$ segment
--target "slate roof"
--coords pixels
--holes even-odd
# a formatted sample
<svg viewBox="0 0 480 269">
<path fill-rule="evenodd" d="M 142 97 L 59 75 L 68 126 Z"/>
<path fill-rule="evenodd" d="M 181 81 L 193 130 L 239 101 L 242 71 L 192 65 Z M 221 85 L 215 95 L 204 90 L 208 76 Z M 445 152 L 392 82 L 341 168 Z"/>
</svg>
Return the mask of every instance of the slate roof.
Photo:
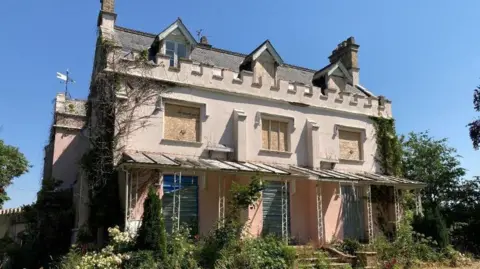
<svg viewBox="0 0 480 269">
<path fill-rule="evenodd" d="M 239 73 L 239 67 L 248 55 L 212 47 L 207 47 L 199 45 L 190 53 L 191 60 L 228 69 Z M 134 30 L 122 27 L 115 26 L 115 40 L 125 50 L 129 50 L 143 51 L 141 50 L 149 49 L 157 35 L 149 33 Z M 277 75 L 279 79 L 284 80 L 298 82 L 307 85 L 312 85 L 312 80 L 313 76 L 318 70 L 311 69 L 288 64 L 283 64 L 277 68 Z M 371 96 L 368 92 L 363 91 L 360 87 L 347 87 L 347 91 L 357 94 L 361 94 L 365 96 Z"/>
</svg>

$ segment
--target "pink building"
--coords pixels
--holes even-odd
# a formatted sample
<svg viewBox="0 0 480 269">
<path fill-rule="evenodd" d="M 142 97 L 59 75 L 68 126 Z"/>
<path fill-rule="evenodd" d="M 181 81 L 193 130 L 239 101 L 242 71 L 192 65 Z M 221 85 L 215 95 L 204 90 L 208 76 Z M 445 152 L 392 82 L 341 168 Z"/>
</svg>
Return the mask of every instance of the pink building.
<svg viewBox="0 0 480 269">
<path fill-rule="evenodd" d="M 179 18 L 158 34 L 150 34 L 118 26 L 115 22 L 114 0 L 103 0 L 99 20 L 99 36 L 114 46 L 107 54 L 97 47 L 93 76 L 106 72 L 115 72 L 124 76 L 158 82 L 163 87 L 143 103 L 132 97 L 139 88 L 138 84 L 126 83 L 117 87 L 117 102 L 137 109 L 130 114 L 138 121 L 120 141 L 120 154 L 115 164 L 118 168 L 121 202 L 125 214 L 126 228 L 134 233 L 141 222 L 147 187 L 154 184 L 163 198 L 164 212 L 168 230 L 185 223 L 204 235 L 224 218 L 232 184 L 247 184 L 253 176 L 260 175 L 266 186 L 258 206 L 241 214 L 249 235 L 257 236 L 263 233 L 273 233 L 301 244 L 312 242 L 321 245 L 337 239 L 352 238 L 368 241 L 372 239 L 382 225 L 394 226 L 400 214 L 400 208 L 397 197 L 402 189 L 420 189 L 422 184 L 404 179 L 381 175 L 380 167 L 375 161 L 377 146 L 372 117 L 392 118 L 391 101 L 376 95 L 360 84 L 358 58 L 359 46 L 352 37 L 340 43 L 329 57 L 330 65 L 314 70 L 285 63 L 268 39 L 246 54 L 216 48 L 203 37 L 197 42 Z M 77 197 L 88 197 L 85 179 L 80 176 L 77 160 L 88 146 L 84 141 L 75 120 L 68 120 L 68 128 L 55 122 L 52 174 L 68 183 L 75 183 L 78 227 L 89 217 L 86 202 Z M 371 196 L 378 187 L 390 191 L 392 198 L 382 210 Z M 118 69 L 119 65 L 135 61 L 142 58 L 147 67 Z M 70 101 L 60 94 L 57 98 L 57 105 L 68 111 Z M 97 64 L 100 56 L 107 58 L 106 65 Z M 120 121 L 130 115 L 118 113 L 117 117 Z M 75 119 L 85 119 L 85 112 L 82 117 L 68 116 Z M 122 128 L 121 123 L 117 128 L 118 133 Z"/>
</svg>

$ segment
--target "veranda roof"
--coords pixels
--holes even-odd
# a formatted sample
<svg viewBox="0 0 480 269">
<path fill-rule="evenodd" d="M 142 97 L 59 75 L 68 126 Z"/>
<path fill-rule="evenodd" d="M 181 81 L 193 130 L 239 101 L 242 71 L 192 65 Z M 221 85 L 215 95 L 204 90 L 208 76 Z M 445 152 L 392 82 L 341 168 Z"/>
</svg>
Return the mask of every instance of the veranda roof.
<svg viewBox="0 0 480 269">
<path fill-rule="evenodd" d="M 149 166 L 153 168 L 166 168 L 188 170 L 219 171 L 225 172 L 261 174 L 263 175 L 300 177 L 312 180 L 336 182 L 349 183 L 356 183 L 378 185 L 400 185 L 412 188 L 421 188 L 425 186 L 424 183 L 397 177 L 389 176 L 366 172 L 361 172 L 343 171 L 327 169 L 314 169 L 290 165 L 272 164 L 268 164 L 256 162 L 238 162 L 215 159 L 210 159 L 194 157 L 182 157 L 171 154 L 142 152 L 124 152 L 122 161 L 119 165 L 140 165 Z"/>
</svg>

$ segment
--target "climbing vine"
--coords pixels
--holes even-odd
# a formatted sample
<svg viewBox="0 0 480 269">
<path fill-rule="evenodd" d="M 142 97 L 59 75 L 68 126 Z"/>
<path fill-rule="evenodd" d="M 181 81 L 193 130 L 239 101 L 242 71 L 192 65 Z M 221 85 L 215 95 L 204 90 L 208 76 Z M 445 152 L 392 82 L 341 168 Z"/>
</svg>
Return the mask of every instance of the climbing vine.
<svg viewBox="0 0 480 269">
<path fill-rule="evenodd" d="M 156 110 L 145 112 L 145 107 L 155 107 L 161 93 L 165 91 L 165 86 L 158 82 L 149 79 L 151 70 L 155 64 L 149 61 L 148 51 L 139 52 L 135 51 L 126 52 L 118 48 L 113 40 L 99 38 L 97 42 L 97 48 L 91 86 L 86 108 L 88 136 L 90 147 L 89 151 L 84 154 L 82 161 L 82 168 L 88 182 L 89 190 L 89 204 L 90 214 L 88 224 L 90 232 L 95 235 L 100 230 L 102 235 L 107 235 L 107 227 L 112 227 L 123 224 L 122 211 L 120 204 L 117 164 L 120 160 L 127 140 L 130 134 L 139 129 L 148 126 L 149 120 Z"/>
<path fill-rule="evenodd" d="M 402 176 L 402 147 L 400 142 L 396 134 L 395 127 L 395 123 L 394 119 L 377 117 L 370 117 L 374 124 L 376 135 L 377 149 L 376 156 L 376 160 L 379 164 L 383 174 L 387 175 L 396 176 Z"/>
<path fill-rule="evenodd" d="M 375 160 L 378 163 L 383 174 L 393 176 L 402 176 L 402 146 L 396 134 L 395 127 L 395 123 L 394 119 L 377 117 L 370 117 L 374 124 L 376 136 L 377 150 Z M 393 238 L 393 230 L 388 227 L 390 220 L 385 216 L 388 216 L 389 205 L 393 204 L 393 196 L 394 188 L 389 186 L 372 186 L 372 202 L 376 204 L 377 210 L 379 213 L 374 221 L 376 222 L 376 226 L 389 238 Z"/>
</svg>

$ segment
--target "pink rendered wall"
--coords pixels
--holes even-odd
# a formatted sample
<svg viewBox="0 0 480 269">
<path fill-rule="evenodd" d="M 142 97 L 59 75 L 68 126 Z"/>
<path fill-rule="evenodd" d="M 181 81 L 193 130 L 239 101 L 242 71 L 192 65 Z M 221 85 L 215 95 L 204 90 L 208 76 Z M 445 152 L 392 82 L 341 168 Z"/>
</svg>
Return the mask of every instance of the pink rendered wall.
<svg viewBox="0 0 480 269">
<path fill-rule="evenodd" d="M 81 158 L 87 147 L 87 142 L 85 138 L 81 136 L 78 130 L 57 129 L 55 135 L 52 164 L 52 177 L 57 180 L 63 180 L 61 188 L 70 188 L 76 179 L 80 164 Z"/>
<path fill-rule="evenodd" d="M 148 194 L 149 187 L 158 182 L 158 172 L 151 170 L 147 170 L 135 169 L 131 171 L 129 180 L 131 180 L 133 188 L 137 188 L 138 191 L 136 193 L 132 193 L 132 197 L 136 197 L 134 196 L 137 195 L 137 202 L 133 206 L 132 213 L 130 219 L 133 220 L 141 220 L 142 218 L 144 209 L 143 206 Z M 162 185 L 157 189 L 157 193 L 161 198 L 163 195 Z M 137 181 L 138 177 L 138 188 L 136 187 Z M 129 188 L 129 193 L 131 190 Z"/>
<path fill-rule="evenodd" d="M 339 188 L 340 187 L 338 183 L 322 182 L 323 208 L 324 220 L 325 238 L 326 242 L 330 242 L 334 239 L 343 239 L 343 231 L 342 208 L 342 203 Z"/>
<path fill-rule="evenodd" d="M 206 178 L 205 184 L 205 188 L 199 187 L 199 232 L 202 236 L 208 234 L 211 229 L 216 225 L 218 218 L 219 192 L 219 177 L 222 175 L 218 173 L 207 173 Z M 229 180 L 226 178 L 222 178 L 222 180 Z"/>
<path fill-rule="evenodd" d="M 260 198 L 255 206 L 248 209 L 248 214 L 246 218 L 244 218 L 245 221 L 248 228 L 247 231 L 248 235 L 255 237 L 260 236 L 263 228 L 263 205 L 262 198 Z M 237 177 L 236 179 L 236 183 L 241 184 L 248 185 L 251 179 L 252 178 L 245 176 L 241 176 L 243 177 Z"/>
<path fill-rule="evenodd" d="M 290 214 L 291 218 L 291 237 L 295 238 L 296 241 L 301 244 L 305 244 L 317 241 L 316 220 L 317 222 L 316 213 L 316 188 L 315 181 L 297 179 L 295 185 L 295 193 L 291 193 L 291 198 L 290 205 L 291 209 Z"/>
</svg>

